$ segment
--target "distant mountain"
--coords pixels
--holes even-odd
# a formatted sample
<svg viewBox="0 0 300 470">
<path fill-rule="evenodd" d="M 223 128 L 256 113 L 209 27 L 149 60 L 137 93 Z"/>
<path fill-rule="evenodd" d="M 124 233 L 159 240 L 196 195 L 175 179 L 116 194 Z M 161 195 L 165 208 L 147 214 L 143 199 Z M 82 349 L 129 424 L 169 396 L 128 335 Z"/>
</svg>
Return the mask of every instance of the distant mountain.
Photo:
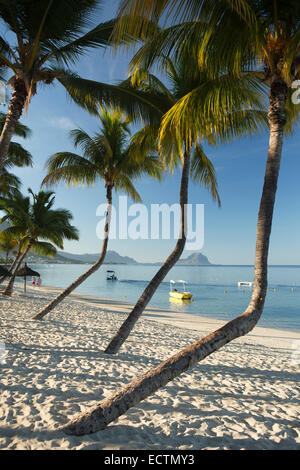
<svg viewBox="0 0 300 470">
<path fill-rule="evenodd" d="M 98 253 L 94 254 L 75 254 L 62 251 L 59 251 L 57 257 L 55 257 L 53 261 L 49 260 L 49 262 L 56 262 L 79 263 L 88 263 L 92 264 L 98 259 L 99 255 Z M 122 256 L 115 251 L 109 250 L 106 255 L 105 264 L 129 264 L 134 265 L 145 264 L 137 262 L 135 259 L 127 256 Z M 184 259 L 180 259 L 177 263 L 177 265 L 211 265 L 211 264 L 206 256 L 200 253 L 193 253 L 188 257 Z M 150 265 L 161 265 L 162 261 L 157 263 L 144 263 Z"/>
<path fill-rule="evenodd" d="M 57 255 L 61 258 L 64 258 L 67 262 L 76 263 L 94 263 L 99 257 L 99 253 L 93 254 L 75 254 L 60 251 Z M 137 261 L 130 257 L 119 255 L 116 251 L 109 250 L 106 255 L 105 264 L 138 264 Z"/>
<path fill-rule="evenodd" d="M 57 255 L 53 258 L 50 258 L 30 253 L 27 258 L 28 263 L 40 263 L 71 264 L 91 264 L 95 263 L 99 256 L 99 253 L 91 254 L 87 253 L 83 254 L 75 254 L 62 251 L 58 251 Z M 130 257 L 120 255 L 115 251 L 109 250 L 107 252 L 104 264 L 115 264 L 138 265 L 143 265 L 141 264 L 156 266 L 161 266 L 163 262 L 147 263 L 141 263 Z M 205 265 L 211 265 L 207 257 L 200 253 L 193 253 L 185 259 L 181 259 L 177 262 L 177 266 L 188 266 L 192 265 L 196 266 Z M 0 224 L 0 231 L 6 228 L 9 224 Z M 0 253 L 0 257 L 5 257 L 5 253 Z"/>
<path fill-rule="evenodd" d="M 32 253 L 28 253 L 30 254 L 26 257 L 26 260 L 30 263 L 41 263 L 60 264 L 72 264 L 72 261 L 58 254 L 53 258 L 47 257 L 40 255 L 36 255 Z"/>
<path fill-rule="evenodd" d="M 211 265 L 211 264 L 206 256 L 200 253 L 194 253 L 184 259 L 180 259 L 177 263 L 177 265 L 184 265 L 188 266 L 193 265 L 199 266 L 197 265 Z"/>
</svg>

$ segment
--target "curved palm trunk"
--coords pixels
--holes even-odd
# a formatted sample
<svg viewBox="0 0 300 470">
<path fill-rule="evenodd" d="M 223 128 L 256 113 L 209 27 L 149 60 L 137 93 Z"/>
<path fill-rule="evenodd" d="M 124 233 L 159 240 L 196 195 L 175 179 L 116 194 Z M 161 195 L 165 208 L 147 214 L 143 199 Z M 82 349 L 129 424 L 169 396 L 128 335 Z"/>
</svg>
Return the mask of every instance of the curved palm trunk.
<svg viewBox="0 0 300 470">
<path fill-rule="evenodd" d="M 66 433 L 80 435 L 97 431 L 105 428 L 108 424 L 116 419 L 130 408 L 138 403 L 196 364 L 234 339 L 244 335 L 251 331 L 257 323 L 262 313 L 267 289 L 267 261 L 273 214 L 282 149 L 284 123 L 285 125 L 285 106 L 287 94 L 287 86 L 282 80 L 278 79 L 273 81 L 271 88 L 269 113 L 270 129 L 270 137 L 268 157 L 258 219 L 254 279 L 254 290 L 249 306 L 243 314 L 226 324 L 221 328 L 182 350 L 129 384 L 109 398 L 104 400 L 88 411 L 83 413 L 76 417 L 63 428 Z"/>
<path fill-rule="evenodd" d="M 190 166 L 190 153 L 186 151 L 184 155 L 184 160 L 181 181 L 180 193 L 181 221 L 180 234 L 175 248 L 150 282 L 137 302 L 135 306 L 107 347 L 104 353 L 111 354 L 116 354 L 119 350 L 130 334 L 136 323 L 142 314 L 145 308 L 161 283 L 170 270 L 176 263 L 179 259 L 184 249 L 186 241 L 187 223 L 186 207 L 188 200 L 188 186 Z"/>
<path fill-rule="evenodd" d="M 16 273 L 21 265 L 23 261 L 26 257 L 31 249 L 34 242 L 34 240 L 30 240 L 25 250 L 14 262 L 14 264 L 13 271 L 8 284 L 2 294 L 3 295 L 7 296 L 11 296 L 13 291 L 14 282 L 15 282 Z"/>
<path fill-rule="evenodd" d="M 9 272 L 9 274 L 3 276 L 0 280 L 0 284 L 1 284 L 10 276 L 14 269 L 18 260 L 21 255 L 21 251 L 19 250 L 17 253 L 15 258 L 11 264 L 8 270 Z"/>
<path fill-rule="evenodd" d="M 14 133 L 17 124 L 22 114 L 25 104 L 27 97 L 27 91 L 23 79 L 16 79 L 14 85 L 14 90 L 10 101 L 6 118 L 0 138 L 0 176 L 4 167 L 10 143 Z"/>
<path fill-rule="evenodd" d="M 106 200 L 107 198 L 107 211 L 104 232 L 104 238 L 101 253 L 98 259 L 94 265 L 86 271 L 80 276 L 61 293 L 42 310 L 32 318 L 36 320 L 40 320 L 51 311 L 73 291 L 81 284 L 91 275 L 98 270 L 103 263 L 106 255 L 108 243 L 111 215 L 112 193 L 112 186 L 108 186 L 107 189 Z"/>
</svg>

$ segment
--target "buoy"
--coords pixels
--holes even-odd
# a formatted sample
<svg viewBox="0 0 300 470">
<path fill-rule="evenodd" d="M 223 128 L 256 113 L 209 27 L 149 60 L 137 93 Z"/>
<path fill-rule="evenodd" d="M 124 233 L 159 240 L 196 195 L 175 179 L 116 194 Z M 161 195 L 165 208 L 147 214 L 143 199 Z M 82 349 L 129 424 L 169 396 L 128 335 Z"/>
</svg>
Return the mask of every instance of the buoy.
<svg viewBox="0 0 300 470">
<path fill-rule="evenodd" d="M 227 293 L 226 289 L 225 291 L 224 289 L 224 293 Z"/>
</svg>

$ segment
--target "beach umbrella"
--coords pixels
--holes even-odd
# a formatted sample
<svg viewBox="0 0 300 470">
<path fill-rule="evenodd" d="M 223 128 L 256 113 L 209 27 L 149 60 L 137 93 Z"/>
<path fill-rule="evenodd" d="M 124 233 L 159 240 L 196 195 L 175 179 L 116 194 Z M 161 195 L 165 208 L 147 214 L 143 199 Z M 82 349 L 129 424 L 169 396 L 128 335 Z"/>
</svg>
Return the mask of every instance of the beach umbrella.
<svg viewBox="0 0 300 470">
<path fill-rule="evenodd" d="M 8 269 L 4 266 L 0 266 L 0 276 L 8 276 L 9 274 L 9 273 Z"/>
<path fill-rule="evenodd" d="M 25 263 L 24 267 L 17 271 L 16 274 L 17 277 L 24 277 L 24 293 L 26 293 L 26 278 L 29 276 L 33 276 L 40 277 L 40 274 L 36 271 L 32 270 L 31 268 L 27 266 L 27 263 Z"/>
</svg>

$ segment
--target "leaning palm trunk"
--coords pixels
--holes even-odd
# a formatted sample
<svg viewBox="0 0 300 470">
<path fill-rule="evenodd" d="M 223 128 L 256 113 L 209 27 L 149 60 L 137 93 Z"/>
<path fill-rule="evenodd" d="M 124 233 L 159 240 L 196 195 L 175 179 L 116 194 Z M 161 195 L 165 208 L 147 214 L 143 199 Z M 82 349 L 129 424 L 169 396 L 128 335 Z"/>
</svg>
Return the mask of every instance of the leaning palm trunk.
<svg viewBox="0 0 300 470">
<path fill-rule="evenodd" d="M 21 251 L 19 250 L 16 255 L 15 258 L 11 264 L 8 270 L 8 274 L 3 276 L 0 280 L 0 284 L 1 284 L 10 276 L 13 271 L 15 267 L 17 262 L 18 262 L 19 258 L 21 255 Z"/>
<path fill-rule="evenodd" d="M 22 254 L 18 257 L 17 256 L 14 262 L 14 265 L 11 272 L 12 272 L 10 279 L 2 295 L 9 296 L 11 296 L 13 291 L 14 282 L 15 282 L 16 273 L 31 249 L 34 242 L 34 240 L 30 240 L 26 248 Z"/>
<path fill-rule="evenodd" d="M 137 302 L 135 306 L 107 347 L 104 353 L 111 354 L 116 354 L 119 350 L 130 334 L 136 323 L 159 286 L 172 267 L 174 266 L 181 256 L 185 246 L 187 229 L 187 220 L 186 207 L 188 200 L 188 186 L 190 166 L 190 153 L 186 150 L 184 157 L 180 193 L 181 221 L 180 234 L 176 245 L 173 251 L 150 282 Z"/>
<path fill-rule="evenodd" d="M 106 196 L 107 202 L 107 210 L 105 224 L 104 232 L 104 236 L 101 253 L 98 259 L 95 264 L 94 264 L 71 284 L 41 311 L 32 318 L 36 320 L 40 320 L 51 311 L 73 291 L 87 279 L 91 275 L 98 270 L 103 263 L 106 255 L 108 243 L 111 215 L 112 193 L 112 186 L 108 185 L 107 188 L 107 192 Z"/>
<path fill-rule="evenodd" d="M 8 151 L 10 143 L 14 133 L 17 124 L 22 114 L 25 104 L 27 96 L 27 91 L 23 79 L 15 79 L 14 89 L 9 105 L 4 126 L 0 138 L 0 176 L 4 166 Z"/>
<path fill-rule="evenodd" d="M 82 435 L 104 429 L 108 424 L 116 419 L 130 408 L 138 403 L 196 364 L 234 339 L 249 333 L 256 325 L 262 313 L 267 289 L 267 261 L 273 214 L 282 149 L 283 133 L 285 122 L 285 106 L 287 94 L 287 85 L 278 77 L 271 85 L 269 114 L 270 130 L 270 137 L 268 157 L 263 190 L 258 218 L 255 265 L 254 274 L 254 291 L 249 305 L 245 312 L 219 329 L 182 350 L 129 384 L 109 398 L 104 400 L 88 411 L 81 414 L 63 427 L 64 431 L 70 434 Z"/>
</svg>

